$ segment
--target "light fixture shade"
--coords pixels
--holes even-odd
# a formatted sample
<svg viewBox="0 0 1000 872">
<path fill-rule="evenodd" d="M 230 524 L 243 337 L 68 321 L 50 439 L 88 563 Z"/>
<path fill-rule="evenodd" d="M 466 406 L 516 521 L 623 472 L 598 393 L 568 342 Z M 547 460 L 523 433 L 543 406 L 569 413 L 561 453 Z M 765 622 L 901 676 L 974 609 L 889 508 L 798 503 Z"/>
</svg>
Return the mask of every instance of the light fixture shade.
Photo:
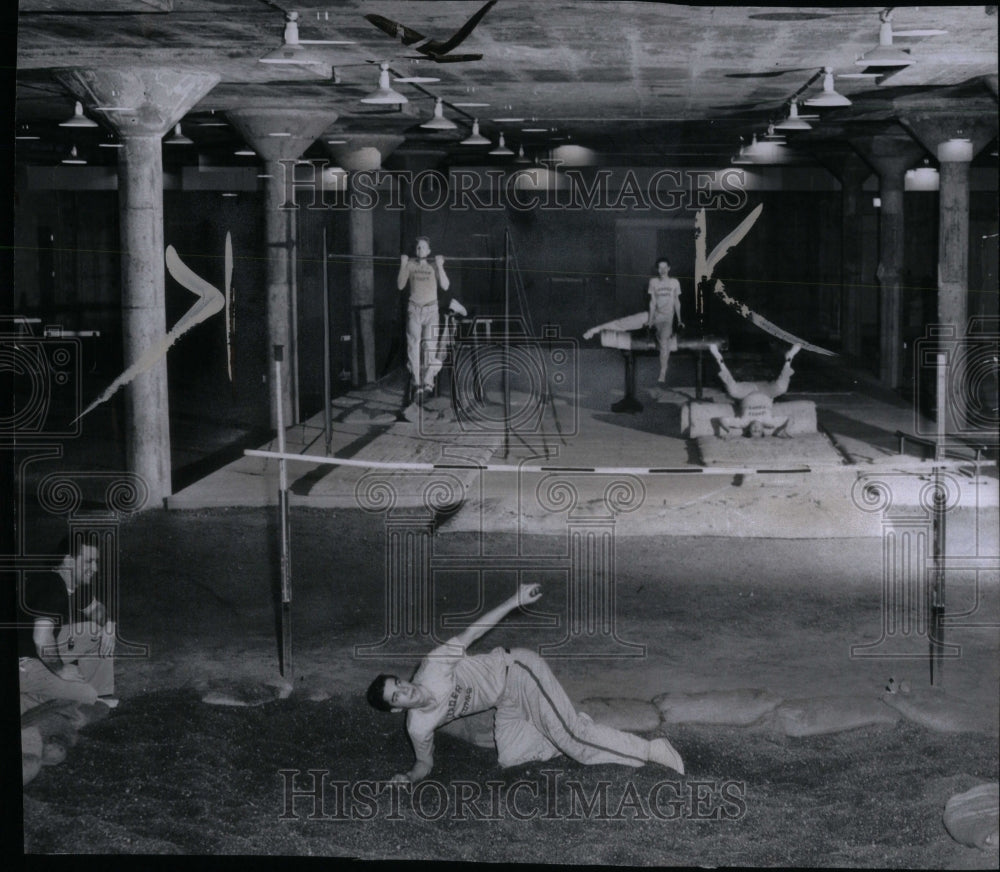
<svg viewBox="0 0 1000 872">
<path fill-rule="evenodd" d="M 73 116 L 65 121 L 60 123 L 59 126 L 64 127 L 89 128 L 94 128 L 99 126 L 96 122 L 84 115 L 82 103 L 76 100 Z"/>
<path fill-rule="evenodd" d="M 244 147 L 234 151 L 234 155 L 239 156 L 256 156 L 256 152 L 252 149 L 248 147 Z"/>
<path fill-rule="evenodd" d="M 798 104 L 796 99 L 792 99 L 790 103 L 789 115 L 785 120 L 775 125 L 775 130 L 796 131 L 809 130 L 813 127 L 806 121 L 798 116 Z"/>
<path fill-rule="evenodd" d="M 756 134 L 753 134 L 751 144 L 745 147 L 741 147 L 740 154 L 752 161 L 764 155 L 764 149 L 761 144 L 758 142 Z"/>
<path fill-rule="evenodd" d="M 894 69 L 899 69 L 912 65 L 914 61 L 907 52 L 897 48 L 893 45 L 893 37 L 891 21 L 887 19 L 882 21 L 880 27 L 879 44 L 862 55 L 855 62 L 857 66 Z"/>
<path fill-rule="evenodd" d="M 781 134 L 775 132 L 776 128 L 774 124 L 769 124 L 767 131 L 763 139 L 766 141 L 780 144 L 784 144 L 786 141 L 785 137 Z"/>
<path fill-rule="evenodd" d="M 360 100 L 361 103 L 380 105 L 402 105 L 408 103 L 408 99 L 391 88 L 387 62 L 381 62 L 380 67 L 379 84 L 377 90 Z"/>
<path fill-rule="evenodd" d="M 68 156 L 60 161 L 64 164 L 73 165 L 83 165 L 88 162 L 84 159 L 79 157 L 77 149 L 75 145 L 73 145 Z"/>
<path fill-rule="evenodd" d="M 424 129 L 443 131 L 457 129 L 457 125 L 449 119 L 443 117 L 443 102 L 441 98 L 437 98 L 435 104 L 433 117 L 419 126 Z"/>
<path fill-rule="evenodd" d="M 824 73 L 824 79 L 823 90 L 821 94 L 805 101 L 805 105 L 824 108 L 843 107 L 852 105 L 851 100 L 835 91 L 833 83 L 833 71 L 831 67 L 826 67 Z"/>
<path fill-rule="evenodd" d="M 514 152 L 506 146 L 503 133 L 501 132 L 499 136 L 498 144 L 496 148 L 490 150 L 489 154 L 496 156 L 513 156 Z"/>
<path fill-rule="evenodd" d="M 192 140 L 182 133 L 181 124 L 179 123 L 175 125 L 173 133 L 164 142 L 169 145 L 192 145 L 194 144 Z"/>
<path fill-rule="evenodd" d="M 925 160 L 924 166 L 906 171 L 904 178 L 904 191 L 938 191 L 940 187 L 940 176 L 937 169 L 929 165 L 929 161 Z"/>
<path fill-rule="evenodd" d="M 530 162 L 529 158 L 527 158 L 524 151 L 523 144 L 519 146 L 517 156 L 514 162 L 518 164 L 529 164 Z"/>
<path fill-rule="evenodd" d="M 286 16 L 286 21 L 282 45 L 258 59 L 260 63 L 302 65 L 326 65 L 327 61 L 319 52 L 300 43 L 297 22 L 298 12 L 289 12 Z"/>
<path fill-rule="evenodd" d="M 472 146 L 483 145 L 487 145 L 491 144 L 489 139 L 481 135 L 479 130 L 478 119 L 474 119 L 470 136 L 463 140 L 459 144 Z"/>
</svg>

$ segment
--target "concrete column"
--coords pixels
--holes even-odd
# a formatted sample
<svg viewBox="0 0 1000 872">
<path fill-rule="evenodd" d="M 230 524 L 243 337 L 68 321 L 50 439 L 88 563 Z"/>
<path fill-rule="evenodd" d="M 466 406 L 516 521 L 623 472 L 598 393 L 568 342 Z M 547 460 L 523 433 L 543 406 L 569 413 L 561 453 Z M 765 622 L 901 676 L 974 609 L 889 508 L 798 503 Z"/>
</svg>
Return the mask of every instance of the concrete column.
<svg viewBox="0 0 1000 872">
<path fill-rule="evenodd" d="M 923 151 L 909 136 L 885 134 L 851 139 L 851 144 L 878 173 L 880 181 L 880 226 L 878 279 L 880 287 L 879 377 L 888 388 L 898 388 L 900 381 L 902 344 L 901 321 L 901 275 L 904 253 L 904 173 L 923 155 Z"/>
<path fill-rule="evenodd" d="M 940 143 L 936 148 L 940 175 L 939 198 L 938 291 L 938 319 L 940 324 L 954 324 L 960 334 L 965 332 L 968 321 L 969 176 L 969 165 L 972 159 L 972 143 L 965 139 L 954 139 Z"/>
<path fill-rule="evenodd" d="M 59 71 L 56 77 L 86 105 L 124 107 L 105 116 L 123 142 L 118 164 L 124 363 L 126 369 L 159 343 L 166 335 L 161 137 L 218 82 L 218 75 L 159 68 L 143 69 L 82 69 Z M 142 477 L 150 491 L 149 505 L 160 505 L 172 492 L 170 458 L 169 411 L 166 357 L 165 353 L 126 386 L 126 461 L 128 471 Z"/>
<path fill-rule="evenodd" d="M 282 385 L 270 385 L 271 427 L 277 427 L 277 397 L 281 396 L 284 420 L 288 426 L 299 420 L 297 389 L 298 360 L 295 321 L 297 214 L 301 204 L 322 208 L 322 194 L 318 171 L 293 187 L 294 163 L 337 117 L 337 113 L 330 110 L 305 110 L 283 107 L 255 107 L 227 112 L 232 124 L 265 161 L 267 178 L 265 182 L 265 207 L 268 349 L 278 344 L 285 348 L 287 365 L 282 370 Z M 268 367 L 268 377 L 273 379 L 273 371 Z"/>
<path fill-rule="evenodd" d="M 997 135 L 997 119 L 994 77 L 992 99 L 984 105 L 984 111 L 977 116 L 972 110 L 960 116 L 942 113 L 926 114 L 908 111 L 901 115 L 901 122 L 939 159 L 939 186 L 938 296 L 937 323 L 942 330 L 950 330 L 954 340 L 961 340 L 967 335 L 969 312 L 969 277 L 968 272 L 969 232 L 969 165 L 975 154 Z M 965 383 L 966 375 L 952 372 L 945 383 L 953 386 L 951 397 L 936 399 L 946 410 L 945 432 L 950 434 L 964 431 L 968 417 L 968 391 L 954 388 Z M 984 77 L 988 86 L 991 77 Z"/>
<path fill-rule="evenodd" d="M 349 172 L 349 235 L 351 255 L 351 297 L 353 349 L 352 360 L 352 383 L 356 386 L 374 381 L 377 377 L 375 353 L 374 308 L 373 211 L 379 198 L 370 192 L 376 187 L 374 178 L 370 179 L 364 192 L 357 190 L 358 173 L 373 174 L 381 168 L 383 160 L 405 141 L 405 137 L 388 134 L 367 134 L 346 133 L 337 135 L 340 142 L 326 146 L 335 163 Z"/>
<path fill-rule="evenodd" d="M 857 361 L 861 356 L 861 303 L 866 290 L 863 280 L 863 237 L 862 232 L 863 184 L 872 173 L 871 167 L 854 151 L 843 148 L 833 149 L 821 146 L 812 150 L 825 167 L 837 178 L 841 186 L 841 294 L 840 317 L 841 350 L 844 357 Z"/>
<path fill-rule="evenodd" d="M 863 258 L 862 216 L 863 200 L 863 184 L 871 173 L 871 169 L 860 158 L 844 167 L 841 175 L 842 219 L 841 233 L 843 266 L 842 283 L 841 331 L 843 354 L 849 358 L 856 359 L 861 358 L 861 298 L 865 291 L 862 268 Z"/>
<path fill-rule="evenodd" d="M 975 154 L 997 135 L 996 99 L 979 117 L 969 113 L 961 116 L 940 113 L 928 114 L 907 112 L 901 116 L 901 121 L 923 145 L 938 158 L 940 175 L 939 198 L 938 294 L 938 324 L 953 326 L 958 337 L 965 334 L 968 324 L 969 165 Z"/>
<path fill-rule="evenodd" d="M 149 136 L 129 135 L 122 138 L 123 147 L 118 157 L 119 195 L 124 359 L 127 367 L 163 339 L 166 332 L 162 181 L 162 157 L 161 134 Z M 126 387 L 126 447 L 127 469 L 150 481 L 161 482 L 162 498 L 171 494 L 169 403 L 166 355 Z"/>
</svg>

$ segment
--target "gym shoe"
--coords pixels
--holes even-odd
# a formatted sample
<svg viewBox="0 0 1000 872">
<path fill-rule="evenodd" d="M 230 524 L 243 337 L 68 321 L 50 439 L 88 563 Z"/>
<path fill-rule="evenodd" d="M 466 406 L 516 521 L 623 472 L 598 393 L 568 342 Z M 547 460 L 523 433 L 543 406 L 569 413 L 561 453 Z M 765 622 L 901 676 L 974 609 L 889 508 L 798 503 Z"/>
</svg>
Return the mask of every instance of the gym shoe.
<svg viewBox="0 0 1000 872">
<path fill-rule="evenodd" d="M 682 775 L 684 774 L 684 764 L 679 754 L 665 738 L 658 738 L 650 741 L 649 746 L 649 760 L 659 764 L 667 768 L 673 769 Z"/>
</svg>

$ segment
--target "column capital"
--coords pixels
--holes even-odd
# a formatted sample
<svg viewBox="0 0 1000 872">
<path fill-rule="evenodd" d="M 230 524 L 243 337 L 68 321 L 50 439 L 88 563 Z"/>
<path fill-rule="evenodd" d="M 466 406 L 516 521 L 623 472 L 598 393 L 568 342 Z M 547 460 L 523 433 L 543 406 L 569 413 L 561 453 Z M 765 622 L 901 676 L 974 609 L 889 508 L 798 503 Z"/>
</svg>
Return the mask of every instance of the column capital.
<svg viewBox="0 0 1000 872">
<path fill-rule="evenodd" d="M 103 116 L 106 123 L 123 139 L 134 136 L 161 137 L 213 88 L 219 80 L 218 74 L 163 67 L 144 68 L 80 68 L 57 70 L 54 77 L 92 111 Z"/>
<path fill-rule="evenodd" d="M 338 116 L 336 111 L 328 109 L 323 110 L 265 106 L 234 109 L 226 113 L 228 118 L 247 143 L 253 147 L 261 157 L 268 161 L 299 158 L 326 129 L 335 122 Z"/>
<path fill-rule="evenodd" d="M 931 152 L 937 154 L 939 160 L 958 161 L 969 161 L 991 141 L 997 136 L 998 123 L 995 102 L 990 111 L 979 115 L 968 113 L 908 113 L 900 118 L 900 122 Z M 952 140 L 963 140 L 968 142 L 968 148 L 950 147 L 945 150 L 946 157 L 941 157 L 938 147 Z"/>
<path fill-rule="evenodd" d="M 405 136 L 391 134 L 345 133 L 337 135 L 336 139 L 344 141 L 333 144 L 325 143 L 327 150 L 338 165 L 349 171 L 372 170 L 380 169 L 383 161 L 405 141 Z"/>
<path fill-rule="evenodd" d="M 925 149 L 906 134 L 875 134 L 850 137 L 848 141 L 857 152 L 878 174 L 882 183 L 899 181 L 901 186 L 904 173 L 926 154 Z"/>
<path fill-rule="evenodd" d="M 873 173 L 873 169 L 860 155 L 857 151 L 850 148 L 836 147 L 813 147 L 812 152 L 819 162 L 833 175 L 837 178 L 843 188 L 859 187 Z"/>
</svg>

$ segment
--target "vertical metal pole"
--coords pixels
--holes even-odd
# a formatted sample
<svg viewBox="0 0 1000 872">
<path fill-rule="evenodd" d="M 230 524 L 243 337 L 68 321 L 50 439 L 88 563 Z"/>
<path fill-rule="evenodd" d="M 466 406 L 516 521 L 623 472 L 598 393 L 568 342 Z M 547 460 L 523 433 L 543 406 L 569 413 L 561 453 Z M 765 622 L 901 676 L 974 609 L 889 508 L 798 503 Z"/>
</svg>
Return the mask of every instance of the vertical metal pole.
<svg viewBox="0 0 1000 872">
<path fill-rule="evenodd" d="M 930 588 L 930 627 L 929 634 L 930 678 L 932 685 L 939 685 L 942 681 L 944 647 L 945 579 L 943 566 L 946 544 L 946 494 L 943 489 L 940 468 L 935 468 L 933 510 L 933 579 Z"/>
<path fill-rule="evenodd" d="M 324 430 L 326 455 L 329 456 L 331 451 L 331 378 L 330 374 L 331 356 L 329 278 L 328 274 L 329 264 L 327 249 L 327 231 L 324 225 L 323 232 L 322 250 L 323 262 L 323 338 L 324 342 L 323 346 L 324 422 Z"/>
<path fill-rule="evenodd" d="M 932 685 L 940 684 L 942 679 L 944 639 L 945 583 L 943 564 L 946 544 L 946 521 L 945 517 L 946 497 L 943 487 L 940 466 L 934 469 L 933 523 L 933 548 L 934 572 L 930 592 L 930 627 L 929 636 L 930 680 Z M 936 353 L 936 392 L 937 438 L 935 446 L 935 461 L 941 461 L 945 455 L 946 427 L 946 416 L 947 356 L 943 353 Z"/>
<path fill-rule="evenodd" d="M 282 456 L 279 460 L 279 495 L 281 598 L 281 642 L 282 646 L 281 673 L 285 678 L 293 677 L 291 638 L 291 575 L 289 541 L 289 520 L 286 460 Z M 283 399 L 280 394 L 283 345 L 274 345 L 275 380 L 276 388 L 279 392 L 277 407 L 277 428 L 279 453 L 285 455 L 285 432 L 283 416 Z"/>
<path fill-rule="evenodd" d="M 510 257 L 510 236 L 509 227 L 505 227 L 504 244 L 504 311 L 503 378 L 504 424 L 504 445 L 503 458 L 508 456 L 510 436 L 510 388 L 509 365 L 509 346 L 510 332 L 509 309 Z"/>
<path fill-rule="evenodd" d="M 936 362 L 936 413 L 937 435 L 935 450 L 935 461 L 943 459 L 946 434 L 946 362 L 947 356 L 943 353 L 935 354 Z"/>
</svg>

